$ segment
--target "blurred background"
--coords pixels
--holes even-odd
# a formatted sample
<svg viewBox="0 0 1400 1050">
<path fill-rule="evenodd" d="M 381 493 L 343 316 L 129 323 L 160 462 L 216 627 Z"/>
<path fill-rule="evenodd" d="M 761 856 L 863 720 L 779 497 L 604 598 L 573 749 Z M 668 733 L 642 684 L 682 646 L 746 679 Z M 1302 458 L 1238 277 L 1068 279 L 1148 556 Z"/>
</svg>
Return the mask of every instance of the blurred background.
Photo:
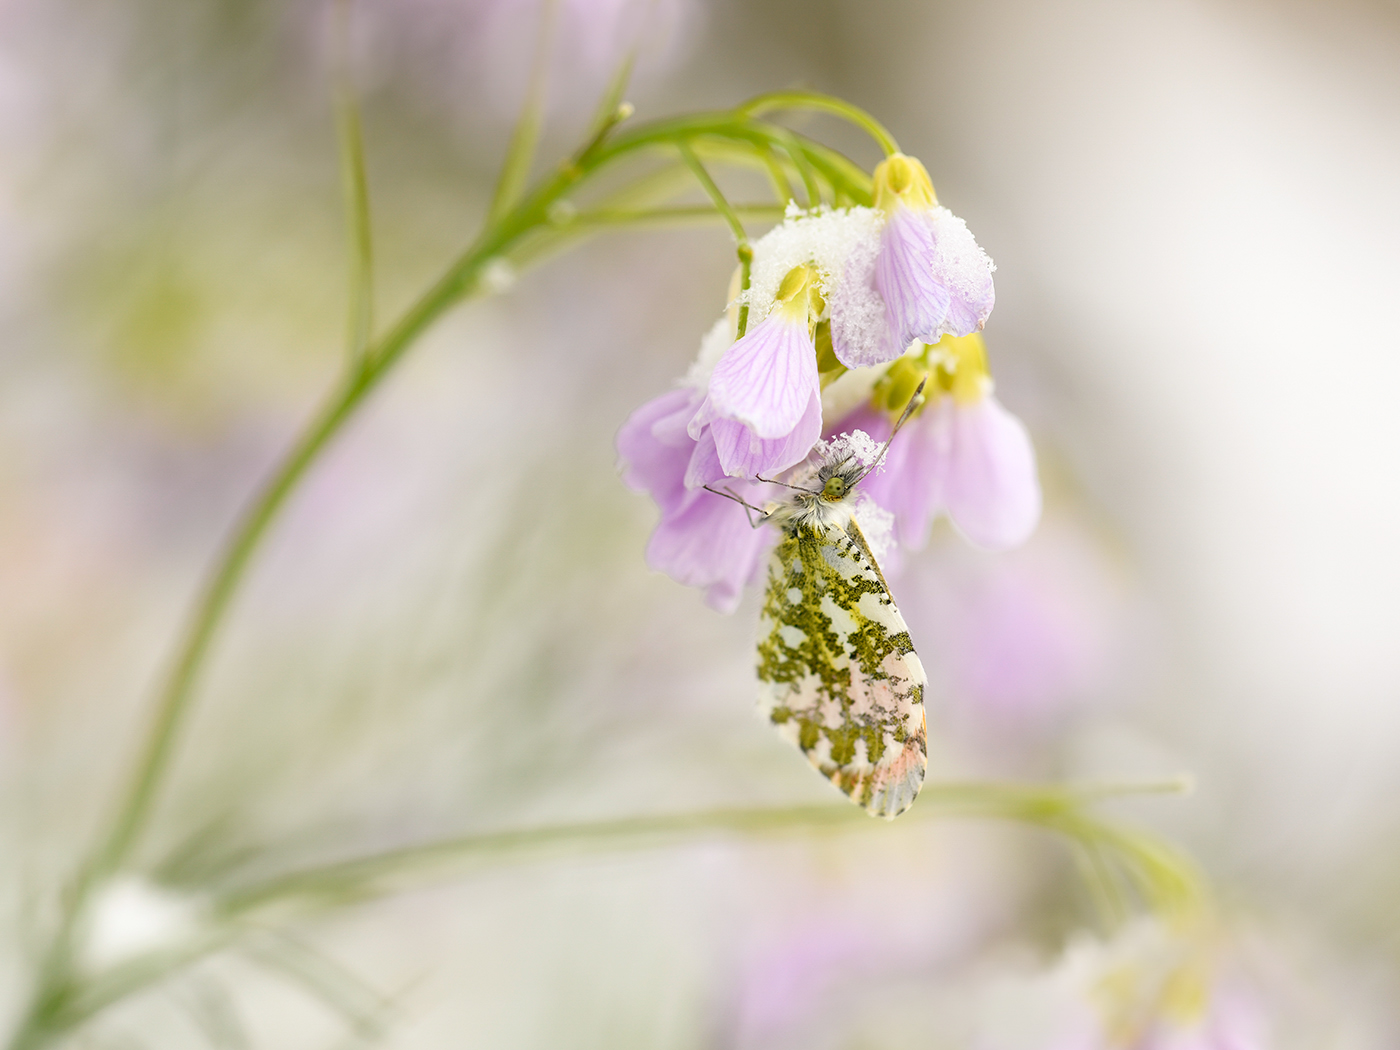
<svg viewBox="0 0 1400 1050">
<path fill-rule="evenodd" d="M 1190 849 L 1214 882 L 1248 992 L 1248 1039 L 1202 1045 L 1386 1046 L 1400 1029 L 1400 473 L 1400 9 L 1386 0 L 1086 0 L 967 2 L 562 0 L 541 167 L 574 146 L 617 59 L 641 37 L 633 100 L 644 119 L 797 84 L 847 97 L 884 121 L 997 263 L 997 308 L 985 331 L 1000 400 L 1028 423 L 1041 457 L 1047 515 L 1024 550 L 982 555 L 942 527 L 895 586 L 934 684 L 934 777 L 1149 778 L 1192 772 L 1197 791 L 1122 809 Z M 641 561 L 654 509 L 617 480 L 612 436 L 634 406 L 668 388 L 723 305 L 734 249 L 721 227 L 602 236 L 439 323 L 326 456 L 273 532 L 223 635 L 138 864 L 154 883 L 189 896 L 292 866 L 466 831 L 718 806 L 828 801 L 830 791 L 751 714 L 754 598 L 724 618 Z M 0 768 L 5 786 L 4 1012 L 19 1009 L 45 917 L 128 769 L 142 708 L 227 523 L 332 382 L 343 357 L 348 268 L 331 104 L 329 6 L 318 1 L 6 0 L 0 15 Z M 337 1046 L 360 1039 L 397 1047 L 1051 1047 L 1058 1030 L 1041 1007 L 1093 917 L 1059 843 L 1012 825 L 926 821 L 850 838 L 787 836 L 529 859 L 298 923 L 259 952 L 229 953 L 102 1016 L 88 1046 Z M 524 94 L 539 5 L 527 0 L 351 0 L 351 70 L 362 97 L 380 322 L 394 318 L 472 237 Z M 879 156 L 849 128 L 799 119 L 869 168 Z"/>
</svg>

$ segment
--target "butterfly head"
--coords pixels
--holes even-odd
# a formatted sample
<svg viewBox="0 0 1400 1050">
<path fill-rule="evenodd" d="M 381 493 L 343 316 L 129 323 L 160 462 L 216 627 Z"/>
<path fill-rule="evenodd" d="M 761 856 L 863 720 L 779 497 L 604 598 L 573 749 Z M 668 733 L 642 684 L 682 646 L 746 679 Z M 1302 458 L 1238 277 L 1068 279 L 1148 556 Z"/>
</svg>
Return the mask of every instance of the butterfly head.
<svg viewBox="0 0 1400 1050">
<path fill-rule="evenodd" d="M 845 456 L 825 463 L 819 468 L 816 479 L 820 487 L 816 493 L 819 499 L 828 503 L 838 503 L 852 495 L 859 481 L 865 472 L 865 468 L 859 459 L 853 456 Z"/>
</svg>

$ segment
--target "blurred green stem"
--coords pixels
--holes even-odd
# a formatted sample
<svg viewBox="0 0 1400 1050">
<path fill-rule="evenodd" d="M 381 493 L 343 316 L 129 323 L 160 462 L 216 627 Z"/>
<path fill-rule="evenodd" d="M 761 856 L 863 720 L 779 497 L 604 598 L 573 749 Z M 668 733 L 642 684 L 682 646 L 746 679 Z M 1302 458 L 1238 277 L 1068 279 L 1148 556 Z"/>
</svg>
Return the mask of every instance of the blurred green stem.
<svg viewBox="0 0 1400 1050">
<path fill-rule="evenodd" d="M 541 18 L 526 98 L 521 115 L 516 123 L 499 176 L 494 196 L 488 214 L 488 223 L 498 220 L 514 205 L 526 183 L 542 127 L 547 91 L 548 75 L 558 4 L 558 0 L 546 0 Z"/>
<path fill-rule="evenodd" d="M 816 829 L 849 832 L 876 830 L 889 826 L 847 803 L 766 808 L 734 808 L 485 832 L 397 849 L 283 875 L 226 895 L 215 909 L 226 918 L 239 919 L 266 906 L 297 899 L 339 899 L 377 894 L 376 883 L 452 866 L 480 858 L 513 855 L 555 846 L 640 845 L 715 833 L 749 834 Z M 1136 835 L 1085 814 L 1085 807 L 1109 798 L 1183 792 L 1184 780 L 1173 780 L 1085 786 L 973 782 L 926 783 L 915 806 L 898 820 L 902 827 L 924 819 L 958 817 L 1002 818 L 1031 824 L 1062 833 L 1075 843 L 1113 852 L 1150 886 L 1191 882 L 1179 874 L 1183 862 L 1164 846 L 1156 853 L 1144 853 Z"/>
<path fill-rule="evenodd" d="M 347 338 L 350 360 L 356 363 L 367 350 L 373 332 L 373 259 L 370 214 L 361 122 L 352 79 L 349 72 L 350 24 L 349 0 L 340 0 L 334 11 L 335 19 L 337 60 L 333 78 L 333 90 L 350 263 L 349 312 Z"/>
<path fill-rule="evenodd" d="M 546 256 L 552 246 L 573 243 L 582 231 L 601 228 L 604 222 L 588 222 L 577 230 L 552 218 L 565 199 L 606 168 L 657 148 L 711 151 L 766 167 L 772 149 L 786 151 L 806 179 L 826 178 L 833 195 L 868 204 L 870 177 L 841 154 L 741 109 L 682 116 L 620 131 L 616 125 L 630 113 L 626 105 L 612 105 L 609 116 L 574 153 L 532 191 L 521 194 L 538 135 L 543 87 L 538 79 L 514 135 L 487 221 L 474 242 L 381 337 L 369 341 L 369 220 L 357 119 L 342 125 L 354 245 L 361 258 L 353 287 L 366 298 L 356 311 L 351 331 L 363 333 L 367 341 L 229 532 L 187 622 L 168 675 L 155 698 L 150 723 L 119 808 L 64 897 L 58 929 L 40 963 L 35 988 L 10 1045 L 14 1048 L 38 1048 L 96 1009 L 74 1010 L 74 1002 L 93 1002 L 94 989 L 75 976 L 77 945 L 92 889 L 124 864 L 148 820 L 194 698 L 196 682 L 220 626 L 263 537 L 309 468 L 418 337 L 451 307 L 480 291 L 482 270 L 495 261 L 522 263 Z M 96 1001 L 103 1004 L 122 996 L 126 985 L 104 986 Z M 651 217 L 644 209 L 605 225 L 626 225 Z M 609 101 L 625 86 L 625 70 L 610 88 Z M 655 173 L 637 176 L 637 187 L 652 185 Z M 625 189 L 608 197 L 613 204 L 627 201 Z"/>
</svg>

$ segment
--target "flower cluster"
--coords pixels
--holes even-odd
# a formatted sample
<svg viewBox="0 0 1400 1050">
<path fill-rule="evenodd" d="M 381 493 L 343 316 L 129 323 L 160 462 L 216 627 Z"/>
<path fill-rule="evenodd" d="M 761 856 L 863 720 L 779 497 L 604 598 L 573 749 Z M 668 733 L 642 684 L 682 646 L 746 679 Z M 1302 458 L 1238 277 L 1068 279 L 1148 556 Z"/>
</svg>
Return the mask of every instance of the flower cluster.
<svg viewBox="0 0 1400 1050">
<path fill-rule="evenodd" d="M 1033 451 L 1025 428 L 995 400 L 980 332 L 994 304 L 992 264 L 961 220 L 938 204 L 923 164 L 897 153 L 875 168 L 873 207 L 799 209 L 790 205 L 786 220 L 754 244 L 750 280 L 705 339 L 698 359 L 680 385 L 634 411 L 617 436 L 625 482 L 652 495 L 662 515 L 647 550 L 648 564 L 683 583 L 704 588 L 711 606 L 729 612 L 755 577 L 772 540 L 768 529 L 754 529 L 735 505 L 706 488 L 718 486 L 753 504 L 771 497 L 770 480 L 803 463 L 822 437 L 862 431 L 883 442 L 923 381 L 925 394 L 881 468 L 864 482 L 867 494 L 895 518 L 899 541 L 915 550 L 924 544 L 934 519 L 945 513 L 970 542 L 993 550 L 1014 546 L 1028 537 L 1040 515 L 1040 495 Z"/>
</svg>

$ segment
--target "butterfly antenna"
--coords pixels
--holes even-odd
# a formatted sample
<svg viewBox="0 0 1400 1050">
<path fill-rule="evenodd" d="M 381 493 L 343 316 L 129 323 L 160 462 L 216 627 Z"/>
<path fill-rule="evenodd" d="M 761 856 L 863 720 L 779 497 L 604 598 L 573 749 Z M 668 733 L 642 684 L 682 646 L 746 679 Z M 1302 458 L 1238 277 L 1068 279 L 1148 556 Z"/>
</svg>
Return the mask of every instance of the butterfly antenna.
<svg viewBox="0 0 1400 1050">
<path fill-rule="evenodd" d="M 892 429 L 891 434 L 882 447 L 872 463 L 852 482 L 852 486 L 857 484 L 882 463 L 896 435 L 909 419 L 914 411 L 924 402 L 922 393 L 927 382 L 927 377 L 921 380 Z"/>
<path fill-rule="evenodd" d="M 816 490 L 794 485 L 774 479 L 765 478 L 760 475 L 755 475 L 755 479 L 761 482 L 777 485 L 787 488 L 815 495 L 820 495 L 820 490 Z"/>
</svg>

